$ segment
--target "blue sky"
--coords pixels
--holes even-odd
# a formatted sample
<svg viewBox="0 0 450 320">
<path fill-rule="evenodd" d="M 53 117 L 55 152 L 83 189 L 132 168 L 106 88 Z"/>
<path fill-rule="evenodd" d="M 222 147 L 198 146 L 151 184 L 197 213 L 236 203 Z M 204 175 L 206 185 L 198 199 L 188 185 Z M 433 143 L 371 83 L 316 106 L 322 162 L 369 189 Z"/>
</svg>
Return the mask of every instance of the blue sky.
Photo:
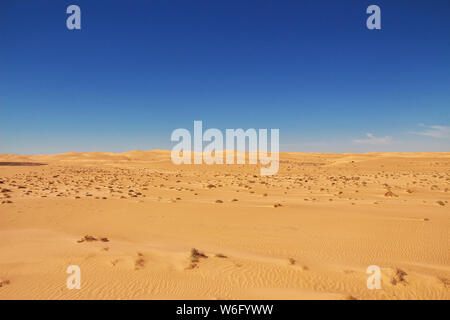
<svg viewBox="0 0 450 320">
<path fill-rule="evenodd" d="M 41 154 L 75 151 L 107 151 L 120 152 L 132 150 L 171 149 L 170 133 L 177 128 L 193 129 L 193 120 L 202 120 L 205 128 L 279 128 L 281 151 L 328 152 L 416 151 L 450 151 L 450 1 L 376 0 L 307 1 L 265 0 L 131 0 L 127 1 L 77 0 L 2 0 L 0 7 L 0 153 Z M 365 9 L 373 3 L 381 7 L 381 30 L 367 30 Z M 67 30 L 66 25 L 66 9 L 71 3 L 81 7 L 81 30 Z"/>
</svg>

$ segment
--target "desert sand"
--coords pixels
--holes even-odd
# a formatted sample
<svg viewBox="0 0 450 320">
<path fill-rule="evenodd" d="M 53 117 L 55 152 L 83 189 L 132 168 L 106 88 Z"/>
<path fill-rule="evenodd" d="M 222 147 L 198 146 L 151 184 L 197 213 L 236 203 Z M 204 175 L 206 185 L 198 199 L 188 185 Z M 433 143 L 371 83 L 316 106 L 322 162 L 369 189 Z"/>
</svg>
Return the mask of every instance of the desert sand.
<svg viewBox="0 0 450 320">
<path fill-rule="evenodd" d="M 280 153 L 280 171 L 275 176 L 260 176 L 257 165 L 172 165 L 169 151 L 134 151 L 123 153 L 73 153 L 45 156 L 0 155 L 0 299 L 450 299 L 450 153 L 305 154 L 301 153 Z M 382 272 L 381 289 L 369 290 L 366 285 L 368 265 L 378 265 Z M 81 290 L 66 288 L 68 265 L 78 265 L 81 270 Z"/>
</svg>

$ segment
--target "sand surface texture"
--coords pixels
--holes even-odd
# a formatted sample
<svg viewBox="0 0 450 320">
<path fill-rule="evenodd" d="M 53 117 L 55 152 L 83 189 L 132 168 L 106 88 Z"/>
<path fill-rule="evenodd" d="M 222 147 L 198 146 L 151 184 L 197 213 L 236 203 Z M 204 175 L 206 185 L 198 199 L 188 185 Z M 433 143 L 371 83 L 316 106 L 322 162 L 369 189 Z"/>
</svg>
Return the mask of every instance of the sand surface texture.
<svg viewBox="0 0 450 320">
<path fill-rule="evenodd" d="M 280 170 L 275 176 L 260 176 L 258 165 L 172 165 L 169 151 L 134 151 L 123 153 L 72 153 L 48 156 L 0 155 L 0 299 L 450 299 L 450 153 L 303 154 L 299 153 L 281 153 Z M 69 290 L 66 286 L 68 265 L 79 265 L 81 272 L 81 290 Z M 381 267 L 381 290 L 369 290 L 366 286 L 368 265 Z"/>
</svg>

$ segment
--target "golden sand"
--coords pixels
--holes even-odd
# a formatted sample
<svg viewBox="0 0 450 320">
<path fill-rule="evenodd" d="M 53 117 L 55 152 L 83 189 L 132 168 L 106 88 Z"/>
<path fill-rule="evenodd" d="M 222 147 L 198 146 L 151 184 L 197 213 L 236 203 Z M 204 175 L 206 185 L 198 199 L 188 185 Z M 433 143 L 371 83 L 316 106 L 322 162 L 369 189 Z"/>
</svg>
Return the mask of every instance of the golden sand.
<svg viewBox="0 0 450 320">
<path fill-rule="evenodd" d="M 305 154 L 301 153 L 280 153 L 280 171 L 275 176 L 260 176 L 256 165 L 172 165 L 169 151 L 134 151 L 125 153 L 72 153 L 48 156 L 0 155 L 0 162 L 24 162 L 19 166 L 0 165 L 0 299 L 450 299 L 450 153 Z M 381 290 L 369 290 L 366 285 L 368 265 L 378 265 L 382 272 Z M 68 265 L 78 265 L 81 270 L 81 290 L 69 290 L 66 286 Z M 28 161 L 47 165 L 27 166 Z"/>
</svg>

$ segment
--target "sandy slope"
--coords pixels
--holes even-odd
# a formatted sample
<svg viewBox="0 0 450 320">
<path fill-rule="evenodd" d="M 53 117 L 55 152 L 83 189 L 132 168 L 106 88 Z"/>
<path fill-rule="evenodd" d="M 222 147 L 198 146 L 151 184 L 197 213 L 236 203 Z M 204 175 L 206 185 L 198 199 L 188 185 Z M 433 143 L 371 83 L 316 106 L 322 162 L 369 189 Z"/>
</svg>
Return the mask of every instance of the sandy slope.
<svg viewBox="0 0 450 320">
<path fill-rule="evenodd" d="M 49 156 L 28 156 L 0 155 L 0 161 L 48 163 L 44 166 L 0 166 L 0 299 L 28 298 L 35 299 L 130 299 L 176 299 L 180 298 L 223 299 L 450 299 L 450 153 L 313 154 L 285 153 L 281 155 L 279 173 L 271 177 L 261 177 L 256 166 L 231 165 L 213 166 L 202 165 L 172 166 L 168 151 L 133 151 L 121 154 L 105 153 L 72 153 Z M 82 273 L 82 289 L 68 291 L 66 268 L 71 264 L 79 265 Z M 368 290 L 366 268 L 374 264 L 382 268 L 382 290 Z M 78 242 L 86 236 L 92 236 L 98 240 Z M 191 248 L 196 248 L 199 253 L 192 256 Z"/>
</svg>

